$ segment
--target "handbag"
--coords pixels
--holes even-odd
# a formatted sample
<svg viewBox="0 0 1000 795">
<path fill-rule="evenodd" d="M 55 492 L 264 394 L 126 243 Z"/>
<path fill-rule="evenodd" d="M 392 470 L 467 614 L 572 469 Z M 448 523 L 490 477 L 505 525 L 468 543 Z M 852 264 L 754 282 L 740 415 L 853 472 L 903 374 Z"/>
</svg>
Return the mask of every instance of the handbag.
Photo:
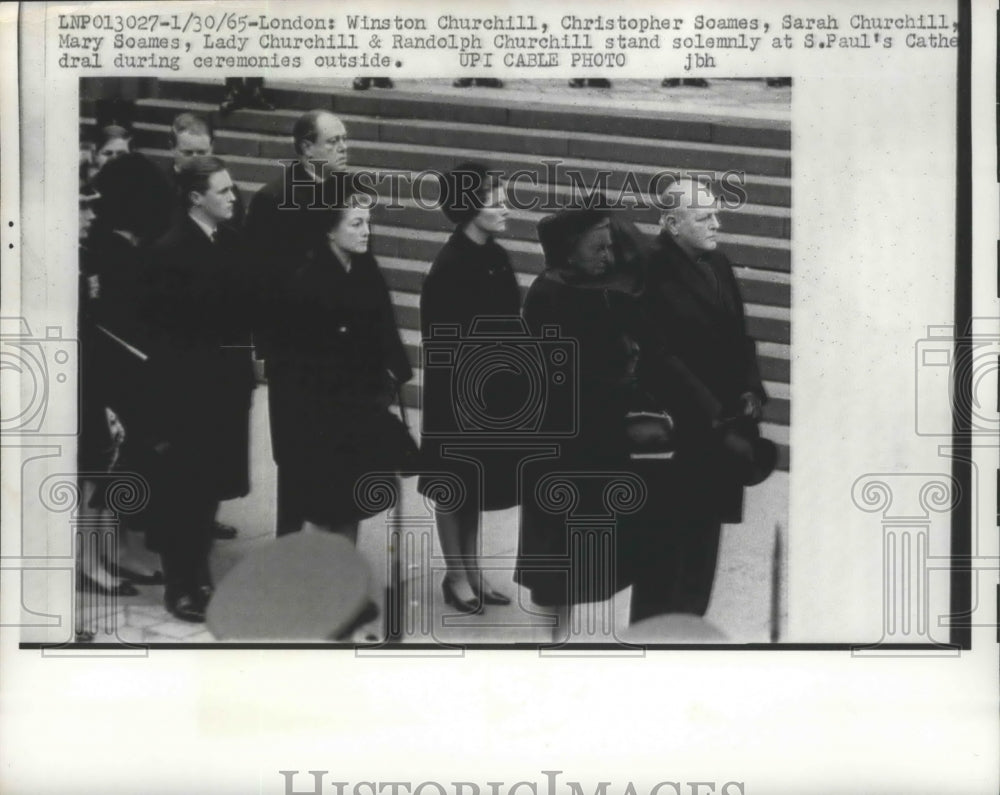
<svg viewBox="0 0 1000 795">
<path fill-rule="evenodd" d="M 673 418 L 640 385 L 637 373 L 640 359 L 640 345 L 626 336 L 625 340 L 630 354 L 626 369 L 626 374 L 621 383 L 623 394 L 623 401 L 626 407 L 624 418 L 624 433 L 628 451 L 631 459 L 654 458 L 669 458 L 673 456 L 675 439 Z"/>
<path fill-rule="evenodd" d="M 625 418 L 625 434 L 631 459 L 654 458 L 672 458 L 674 453 L 674 423 L 668 412 L 648 409 L 636 409 L 627 411 Z"/>
</svg>

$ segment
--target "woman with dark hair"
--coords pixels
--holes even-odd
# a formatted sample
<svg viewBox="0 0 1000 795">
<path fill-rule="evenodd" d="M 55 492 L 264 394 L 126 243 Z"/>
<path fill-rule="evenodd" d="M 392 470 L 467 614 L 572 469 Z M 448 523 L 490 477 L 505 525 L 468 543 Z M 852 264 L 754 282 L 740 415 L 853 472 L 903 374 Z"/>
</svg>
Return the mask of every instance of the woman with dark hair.
<svg viewBox="0 0 1000 795">
<path fill-rule="evenodd" d="M 305 529 L 334 531 L 356 542 L 360 519 L 373 515 L 354 494 L 358 482 L 366 473 L 398 470 L 398 458 L 409 441 L 401 436 L 407 432 L 388 411 L 402 384 L 413 376 L 398 330 L 389 291 L 370 246 L 370 197 L 355 190 L 348 175 L 336 174 L 322 184 L 323 211 L 315 213 L 315 241 L 289 286 L 288 317 L 277 341 L 288 354 L 281 359 L 291 387 L 288 396 L 296 422 L 290 433 L 288 466 L 302 502 Z"/>
<path fill-rule="evenodd" d="M 505 189 L 498 177 L 481 164 L 465 162 L 442 179 L 442 210 L 456 228 L 433 262 L 421 292 L 421 330 L 427 353 L 426 343 L 442 336 L 456 347 L 485 330 L 484 323 L 495 323 L 501 318 L 518 319 L 521 295 L 507 252 L 494 238 L 506 230 L 507 216 Z M 455 382 L 456 368 L 432 366 L 434 362 L 424 361 L 422 461 L 428 473 L 421 476 L 417 489 L 433 499 L 435 479 L 429 470 L 445 471 L 458 477 L 463 487 L 458 508 L 447 512 L 437 505 L 436 524 L 447 570 L 442 586 L 446 603 L 462 613 L 478 612 L 484 604 L 509 604 L 510 599 L 495 589 L 481 572 L 479 532 L 481 512 L 511 507 L 517 504 L 516 462 L 502 450 L 481 449 L 449 456 L 447 446 L 470 441 L 455 420 L 467 407 Z M 491 373 L 480 385 L 473 398 L 487 415 L 507 416 L 504 404 L 518 393 L 503 371 Z"/>
<path fill-rule="evenodd" d="M 115 159 L 131 152 L 131 135 L 127 129 L 115 124 L 111 124 L 100 129 L 97 138 L 97 144 L 94 150 L 91 177 L 97 174 L 106 164 Z"/>
<path fill-rule="evenodd" d="M 613 509 L 624 515 L 639 508 L 645 486 L 632 474 L 630 455 L 636 443 L 631 439 L 627 418 L 643 411 L 642 444 L 652 447 L 665 442 L 671 424 L 639 384 L 640 351 L 646 340 L 637 306 L 643 279 L 634 259 L 616 264 L 611 213 L 601 209 L 568 209 L 541 219 L 537 230 L 545 256 L 545 271 L 532 283 L 525 301 L 524 317 L 533 334 L 540 335 L 545 326 L 557 326 L 561 337 L 577 341 L 577 434 L 560 441 L 559 458 L 532 468 L 534 488 L 525 495 L 516 580 L 530 590 L 535 604 L 556 609 L 555 638 L 564 638 L 572 605 L 605 601 L 630 584 L 627 545 L 617 529 L 611 536 L 601 535 L 602 529 L 573 528 L 569 515 L 605 517 L 619 529 L 621 520 L 608 514 Z"/>
</svg>

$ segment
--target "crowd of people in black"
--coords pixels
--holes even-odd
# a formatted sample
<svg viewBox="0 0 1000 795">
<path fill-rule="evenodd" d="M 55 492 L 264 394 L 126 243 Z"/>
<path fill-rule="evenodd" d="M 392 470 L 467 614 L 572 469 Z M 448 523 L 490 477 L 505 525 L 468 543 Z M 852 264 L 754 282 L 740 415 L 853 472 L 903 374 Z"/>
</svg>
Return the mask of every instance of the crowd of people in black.
<svg viewBox="0 0 1000 795">
<path fill-rule="evenodd" d="M 237 534 L 216 520 L 219 503 L 249 494 L 249 417 L 255 384 L 266 379 L 272 453 L 277 470 L 277 536 L 307 529 L 338 533 L 356 542 L 360 521 L 373 513 L 355 494 L 365 473 L 420 469 L 419 492 L 438 501 L 434 475 L 448 474 L 460 484 L 459 500 L 437 505 L 436 523 L 447 568 L 441 588 L 451 610 L 474 615 L 512 600 L 481 561 L 482 512 L 521 506 L 516 579 L 536 605 L 565 613 L 574 604 L 593 603 L 632 585 L 632 621 L 663 613 L 705 614 L 713 585 L 721 522 L 740 522 L 744 487 L 764 479 L 775 465 L 775 449 L 757 429 L 766 399 L 733 270 L 718 248 L 718 206 L 707 184 L 681 177 L 664 187 L 660 236 L 648 241 L 627 218 L 595 197 L 542 218 L 536 229 L 546 262 L 524 299 L 504 239 L 509 218 L 505 182 L 480 163 L 464 162 L 440 177 L 442 209 L 454 228 L 423 281 L 420 324 L 425 343 L 441 328 L 453 329 L 459 342 L 482 332 L 482 321 L 513 324 L 535 339 L 573 340 L 572 399 L 550 435 L 543 421 L 529 441 L 497 425 L 491 444 L 454 422 L 471 401 L 495 417 L 516 417 L 524 384 L 506 367 L 468 391 L 455 385 L 455 368 L 424 366 L 422 415 L 425 432 L 419 447 L 389 409 L 413 375 L 385 278 L 372 251 L 372 194 L 361 189 L 349 172 L 347 130 L 337 116 L 321 109 L 302 114 L 291 131 L 294 159 L 244 207 L 225 161 L 213 153 L 214 135 L 209 119 L 186 111 L 173 119 L 169 168 L 131 150 L 126 128 L 103 128 L 80 169 L 80 334 L 83 346 L 80 472 L 135 471 L 150 483 L 150 503 L 129 524 L 159 556 L 162 570 L 143 569 L 129 556 L 129 531 L 113 560 L 88 559 L 80 573 L 91 585 L 125 597 L 136 592 L 135 584 L 163 582 L 167 609 L 180 620 L 203 622 L 214 588 L 208 563 L 213 540 Z M 609 479 L 624 474 L 637 481 L 644 498 L 622 508 L 609 542 L 590 538 L 567 517 L 609 513 Z M 576 495 L 573 508 L 558 504 L 538 485 L 555 477 L 564 479 Z M 99 479 L 83 476 L 86 510 L 105 511 Z"/>
</svg>

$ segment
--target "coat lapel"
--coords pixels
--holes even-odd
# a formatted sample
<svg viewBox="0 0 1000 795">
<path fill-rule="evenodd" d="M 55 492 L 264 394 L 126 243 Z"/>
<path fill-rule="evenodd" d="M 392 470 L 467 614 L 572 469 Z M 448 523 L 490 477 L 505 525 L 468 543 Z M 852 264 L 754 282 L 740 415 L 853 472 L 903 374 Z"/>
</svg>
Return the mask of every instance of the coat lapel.
<svg viewBox="0 0 1000 795">
<path fill-rule="evenodd" d="M 698 270 L 698 266 L 688 256 L 668 235 L 662 233 L 657 239 L 656 249 L 659 256 L 655 259 L 661 270 L 660 279 L 678 282 L 683 285 L 690 294 L 707 308 L 715 313 L 724 312 L 724 307 L 716 290 Z M 716 276 L 721 288 L 722 280 L 716 269 Z"/>
</svg>

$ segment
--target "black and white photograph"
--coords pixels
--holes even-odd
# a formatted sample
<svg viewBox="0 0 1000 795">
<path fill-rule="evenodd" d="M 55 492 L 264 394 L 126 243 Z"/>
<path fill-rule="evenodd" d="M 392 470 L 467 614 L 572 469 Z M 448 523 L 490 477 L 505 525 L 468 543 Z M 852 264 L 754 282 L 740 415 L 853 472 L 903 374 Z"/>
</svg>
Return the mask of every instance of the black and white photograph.
<svg viewBox="0 0 1000 795">
<path fill-rule="evenodd" d="M 766 643 L 781 640 L 789 462 L 791 239 L 790 78 L 728 80 L 522 81 L 198 81 L 102 78 L 80 82 L 82 386 L 88 417 L 81 443 L 82 471 L 122 472 L 145 482 L 145 505 L 117 521 L 115 545 L 82 552 L 80 640 L 111 620 L 123 642 L 322 641 L 417 643 Z M 328 575 L 339 566 L 350 570 L 339 591 Z M 97 493 L 86 510 L 114 511 Z"/>
<path fill-rule="evenodd" d="M 0 792 L 236 792 L 380 795 L 698 795 L 997 792 L 998 379 L 997 15 L 986 0 L 743 2 L 535 3 L 154 0 L 0 6 L 0 236 L 4 253 L 0 279 Z"/>
</svg>

